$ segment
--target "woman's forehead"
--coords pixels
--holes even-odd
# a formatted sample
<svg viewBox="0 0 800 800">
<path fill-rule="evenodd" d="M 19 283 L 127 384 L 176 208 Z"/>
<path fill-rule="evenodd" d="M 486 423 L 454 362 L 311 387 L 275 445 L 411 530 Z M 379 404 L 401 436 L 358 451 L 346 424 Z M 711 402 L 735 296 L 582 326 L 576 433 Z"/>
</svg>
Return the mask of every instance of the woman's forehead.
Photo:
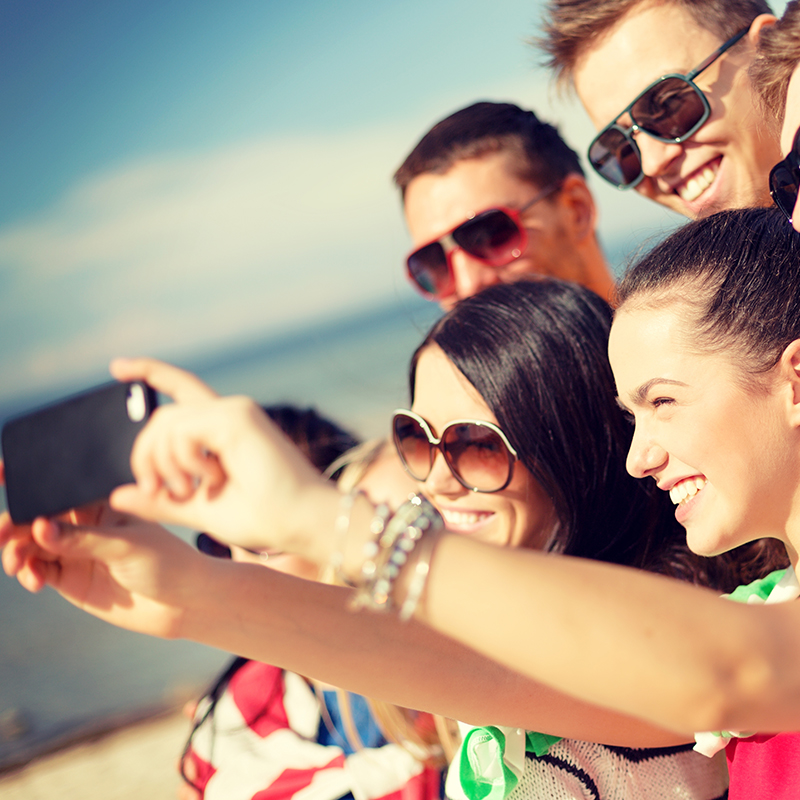
<svg viewBox="0 0 800 800">
<path fill-rule="evenodd" d="M 475 419 L 498 422 L 487 404 L 477 390 L 447 356 L 438 345 L 431 345 L 422 350 L 416 365 L 413 409 L 437 427 L 455 419 Z"/>
</svg>

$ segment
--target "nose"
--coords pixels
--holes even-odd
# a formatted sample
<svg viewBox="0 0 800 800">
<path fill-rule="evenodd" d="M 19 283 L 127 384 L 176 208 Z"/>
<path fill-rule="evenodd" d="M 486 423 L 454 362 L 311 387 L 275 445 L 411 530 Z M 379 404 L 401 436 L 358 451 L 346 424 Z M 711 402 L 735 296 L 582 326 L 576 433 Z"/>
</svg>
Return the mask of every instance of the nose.
<svg viewBox="0 0 800 800">
<path fill-rule="evenodd" d="M 655 478 L 657 473 L 662 469 L 667 460 L 667 453 L 662 447 L 651 440 L 637 424 L 626 461 L 626 467 L 629 474 L 636 478 L 644 478 L 650 476 Z"/>
<path fill-rule="evenodd" d="M 652 178 L 658 178 L 666 173 L 670 164 L 683 152 L 683 144 L 671 142 L 662 142 L 640 131 L 633 134 L 639 149 L 642 165 L 642 170 L 645 175 Z"/>
<path fill-rule="evenodd" d="M 451 254 L 451 259 L 456 299 L 462 300 L 474 295 L 483 289 L 500 282 L 500 271 L 496 268 L 487 265 L 473 258 L 460 249 L 455 249 Z"/>
<path fill-rule="evenodd" d="M 467 491 L 458 481 L 455 477 L 447 464 L 443 455 L 439 450 L 435 451 L 433 466 L 427 478 L 423 483 L 424 490 L 433 495 L 449 495 L 458 494 Z"/>
</svg>

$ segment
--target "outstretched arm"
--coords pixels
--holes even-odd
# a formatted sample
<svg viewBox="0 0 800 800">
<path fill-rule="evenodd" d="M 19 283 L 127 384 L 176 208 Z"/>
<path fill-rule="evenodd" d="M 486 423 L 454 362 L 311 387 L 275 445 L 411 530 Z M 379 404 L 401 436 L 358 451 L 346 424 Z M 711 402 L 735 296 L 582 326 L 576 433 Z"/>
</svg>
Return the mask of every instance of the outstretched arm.
<svg viewBox="0 0 800 800">
<path fill-rule="evenodd" d="M 673 730 L 778 730 L 800 728 L 800 611 L 796 603 L 759 609 L 730 603 L 700 589 L 630 569 L 537 553 L 497 549 L 460 537 L 444 536 L 438 544 L 425 598 L 417 610 L 417 619 L 523 674 L 594 703 L 644 717 Z M 307 471 L 292 450 L 255 416 L 245 400 L 175 409 L 175 419 L 151 428 L 152 440 L 143 437 L 133 465 L 141 486 L 120 490 L 115 498 L 120 506 L 152 517 L 197 523 L 206 519 L 222 537 L 245 536 L 288 549 L 323 564 L 330 556 L 338 498 Z M 373 509 L 361 499 L 353 507 L 344 565 L 353 577 L 358 574 Z M 154 362 L 127 362 L 124 377 L 144 377 L 179 385 L 181 376 Z M 258 464 L 259 492 L 243 485 Z"/>
<path fill-rule="evenodd" d="M 402 623 L 394 616 L 351 612 L 347 607 L 350 590 L 306 581 L 253 565 L 232 563 L 203 556 L 159 526 L 125 517 L 105 508 L 82 516 L 82 523 L 37 521 L 32 528 L 13 527 L 7 516 L 0 517 L 0 543 L 5 543 L 4 567 L 33 591 L 48 583 L 77 606 L 116 625 L 166 638 L 188 638 L 282 667 L 369 696 L 479 724 L 496 724 L 530 729 L 575 738 L 629 746 L 662 746 L 688 740 L 640 721 L 577 701 L 508 669 L 418 622 Z"/>
<path fill-rule="evenodd" d="M 721 599 L 712 592 L 638 570 L 567 557 L 558 557 L 529 551 L 511 553 L 448 534 L 439 541 L 426 593 L 417 613 L 420 620 L 532 677 L 601 705 L 638 715 L 674 730 L 797 730 L 800 725 L 800 610 L 797 603 L 752 607 Z M 502 605 L 512 603 L 523 612 L 527 630 L 515 637 L 497 616 Z M 485 602 L 464 587 L 480 585 Z"/>
</svg>

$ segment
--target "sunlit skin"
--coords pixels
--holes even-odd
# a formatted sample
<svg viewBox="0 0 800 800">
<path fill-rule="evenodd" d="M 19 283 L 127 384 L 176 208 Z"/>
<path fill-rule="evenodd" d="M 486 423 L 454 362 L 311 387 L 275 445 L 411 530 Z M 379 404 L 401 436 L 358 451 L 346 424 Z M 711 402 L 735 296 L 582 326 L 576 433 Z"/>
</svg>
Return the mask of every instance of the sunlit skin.
<svg viewBox="0 0 800 800">
<path fill-rule="evenodd" d="M 358 490 L 366 495 L 373 504 L 386 503 L 390 508 L 395 509 L 408 499 L 409 495 L 418 490 L 418 485 L 404 469 L 395 449 L 389 441 L 378 452 L 356 484 Z M 319 569 L 316 564 L 290 553 L 268 550 L 256 552 L 231 544 L 232 558 L 236 561 L 260 564 L 282 572 L 309 580 L 319 580 Z"/>
<path fill-rule="evenodd" d="M 504 267 L 491 267 L 471 257 L 459 249 L 453 252 L 452 259 L 455 282 L 455 293 L 441 300 L 440 305 L 447 311 L 459 301 L 491 285 L 537 275 L 547 275 L 582 283 L 604 297 L 610 296 L 614 284 L 595 237 L 595 207 L 585 181 L 578 174 L 567 177 L 561 191 L 533 205 L 522 214 L 522 221 L 528 232 L 528 245 L 520 257 Z M 521 208 L 546 187 L 540 187 L 519 178 L 512 169 L 509 155 L 501 151 L 458 161 L 444 174 L 424 173 L 412 179 L 406 190 L 404 210 L 414 249 L 439 237 L 477 213 L 493 207 Z"/>
<path fill-rule="evenodd" d="M 441 512 L 450 531 L 474 537 L 482 541 L 505 546 L 543 548 L 554 529 L 556 518 L 552 503 L 527 469 L 517 460 L 511 482 L 505 489 L 494 493 L 478 493 L 468 490 L 455 479 L 441 454 L 437 453 L 433 467 L 426 481 L 419 484 L 419 488 Z M 435 435 L 451 421 L 461 419 L 498 422 L 476 390 L 436 345 L 428 347 L 421 355 L 417 365 L 413 410 L 429 422 Z"/>
<path fill-rule="evenodd" d="M 280 552 L 271 552 L 266 550 L 261 553 L 251 551 L 235 545 L 231 546 L 232 557 L 234 561 L 259 564 L 284 573 L 310 580 L 319 580 L 319 570 L 316 564 L 292 554 Z"/>
<path fill-rule="evenodd" d="M 391 442 L 387 442 L 358 483 L 358 487 L 369 499 L 375 505 L 385 503 L 391 508 L 395 509 L 408 499 L 409 495 L 416 492 L 418 488 L 417 482 L 412 479 L 405 470 Z"/>
<path fill-rule="evenodd" d="M 759 389 L 748 383 L 736 354 L 696 354 L 686 344 L 692 341 L 692 327 L 680 313 L 683 307 L 678 301 L 657 309 L 624 307 L 616 316 L 610 336 L 609 355 L 616 380 L 620 404 L 634 416 L 635 431 L 628 458 L 628 471 L 637 478 L 651 478 L 676 501 L 676 519 L 686 528 L 689 547 L 696 553 L 712 556 L 766 535 L 785 540 L 794 564 L 798 555 L 788 537 L 800 522 L 800 500 L 795 497 L 800 481 L 800 444 L 796 406 L 792 401 L 798 385 L 784 379 L 783 364 L 760 378 Z"/>
<path fill-rule="evenodd" d="M 791 150 L 796 132 L 800 126 L 800 66 L 794 72 L 789 83 L 787 94 L 785 113 L 780 139 L 782 155 L 785 157 Z M 792 221 L 795 230 L 800 231 L 800 199 L 795 206 Z"/>
<path fill-rule="evenodd" d="M 724 209 L 769 205 L 768 176 L 771 167 L 779 158 L 777 145 L 763 121 L 756 95 L 746 74 L 753 57 L 760 27 L 775 20 L 770 14 L 755 19 L 747 35 L 698 76 L 695 82 L 704 92 L 711 106 L 711 116 L 695 135 L 683 143 L 662 143 L 642 132 L 634 134 L 641 156 L 645 177 L 636 188 L 639 193 L 681 214 L 695 219 Z M 669 2 L 657 4 L 641 3 L 627 14 L 578 60 L 574 73 L 575 90 L 598 131 L 611 122 L 650 83 L 668 73 L 688 74 L 723 43 L 717 35 L 701 27 L 684 6 Z M 619 123 L 629 125 L 627 114 Z"/>
</svg>

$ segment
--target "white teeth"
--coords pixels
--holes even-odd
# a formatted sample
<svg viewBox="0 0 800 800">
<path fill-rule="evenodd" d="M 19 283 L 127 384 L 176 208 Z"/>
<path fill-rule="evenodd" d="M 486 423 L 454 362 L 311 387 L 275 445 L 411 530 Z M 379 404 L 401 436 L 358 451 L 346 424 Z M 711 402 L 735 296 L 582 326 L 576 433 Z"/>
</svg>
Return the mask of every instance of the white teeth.
<svg viewBox="0 0 800 800">
<path fill-rule="evenodd" d="M 701 477 L 697 477 L 684 480 L 675 485 L 669 492 L 670 498 L 676 506 L 687 501 L 696 495 L 706 485 L 707 480 Z"/>
<path fill-rule="evenodd" d="M 458 526 L 463 526 L 476 524 L 492 514 L 489 512 L 472 512 L 458 511 L 451 509 L 441 509 L 440 511 L 447 525 Z"/>
<path fill-rule="evenodd" d="M 713 182 L 716 175 L 716 168 L 707 165 L 703 170 L 695 175 L 678 188 L 678 195 L 685 201 L 690 202 L 698 198 Z"/>
</svg>

